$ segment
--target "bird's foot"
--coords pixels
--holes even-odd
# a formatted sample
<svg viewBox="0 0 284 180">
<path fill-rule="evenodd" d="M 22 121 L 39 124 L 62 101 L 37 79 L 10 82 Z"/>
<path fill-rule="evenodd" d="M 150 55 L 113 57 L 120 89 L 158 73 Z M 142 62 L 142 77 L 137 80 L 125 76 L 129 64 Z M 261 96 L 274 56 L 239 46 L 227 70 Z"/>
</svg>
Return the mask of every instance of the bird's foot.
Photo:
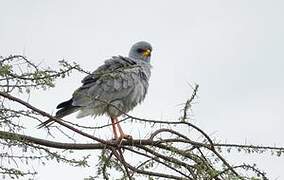
<svg viewBox="0 0 284 180">
<path fill-rule="evenodd" d="M 125 134 L 123 134 L 118 137 L 113 138 L 112 140 L 118 144 L 120 146 L 122 144 L 123 140 L 132 140 L 133 139 L 131 135 Z"/>
<path fill-rule="evenodd" d="M 121 141 L 125 139 L 125 140 L 129 140 L 133 139 L 131 135 L 126 134 L 122 134 L 117 138 L 116 139 L 116 140 Z"/>
<path fill-rule="evenodd" d="M 118 137 L 115 137 L 111 140 L 116 141 L 118 141 L 119 142 L 125 139 L 126 140 L 131 140 L 134 138 L 130 135 L 126 134 L 123 134 Z"/>
<path fill-rule="evenodd" d="M 131 135 L 125 134 L 121 134 L 119 138 L 120 139 L 124 139 L 129 140 L 133 139 Z"/>
<path fill-rule="evenodd" d="M 124 134 L 121 134 L 117 141 L 119 145 L 118 145 L 119 147 L 122 143 L 124 139 L 127 140 L 132 140 L 133 139 L 131 135 L 126 134 L 122 133 Z"/>
</svg>

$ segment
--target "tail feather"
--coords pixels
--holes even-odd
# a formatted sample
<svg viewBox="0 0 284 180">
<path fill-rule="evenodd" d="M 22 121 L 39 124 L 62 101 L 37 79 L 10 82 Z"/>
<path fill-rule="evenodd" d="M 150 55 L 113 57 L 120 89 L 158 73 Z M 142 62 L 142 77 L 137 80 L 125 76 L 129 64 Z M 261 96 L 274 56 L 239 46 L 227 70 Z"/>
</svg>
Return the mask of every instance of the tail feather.
<svg viewBox="0 0 284 180">
<path fill-rule="evenodd" d="M 72 105 L 73 101 L 72 97 L 70 100 L 66 101 L 63 102 L 57 105 L 56 109 L 64 108 L 68 106 Z"/>
<path fill-rule="evenodd" d="M 77 111 L 79 108 L 79 106 L 73 106 L 72 104 L 73 100 L 71 98 L 70 100 L 60 103 L 57 107 L 57 109 L 59 109 L 56 113 L 55 118 L 61 118 L 66 116 L 72 113 Z M 38 125 L 38 128 L 47 127 L 53 124 L 54 122 L 54 120 L 50 119 L 47 120 Z"/>
</svg>

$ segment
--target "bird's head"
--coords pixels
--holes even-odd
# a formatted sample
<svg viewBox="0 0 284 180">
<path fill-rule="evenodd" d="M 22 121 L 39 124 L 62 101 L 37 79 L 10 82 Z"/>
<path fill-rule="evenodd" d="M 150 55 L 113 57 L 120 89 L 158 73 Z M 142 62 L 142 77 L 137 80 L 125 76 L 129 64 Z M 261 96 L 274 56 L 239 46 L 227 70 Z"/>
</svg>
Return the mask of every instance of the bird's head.
<svg viewBox="0 0 284 180">
<path fill-rule="evenodd" d="M 150 62 L 151 55 L 152 49 L 152 45 L 151 47 L 150 43 L 143 41 L 142 41 L 135 43 L 131 48 L 129 53 L 129 57 L 132 58 L 145 61 L 148 62 Z"/>
</svg>

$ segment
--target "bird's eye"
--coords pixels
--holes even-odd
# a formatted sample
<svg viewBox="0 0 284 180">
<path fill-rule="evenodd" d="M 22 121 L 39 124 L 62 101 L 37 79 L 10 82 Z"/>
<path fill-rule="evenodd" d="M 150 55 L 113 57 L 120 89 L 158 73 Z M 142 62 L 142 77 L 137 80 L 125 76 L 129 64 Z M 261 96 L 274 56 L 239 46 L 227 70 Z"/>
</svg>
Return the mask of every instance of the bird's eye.
<svg viewBox="0 0 284 180">
<path fill-rule="evenodd" d="M 138 53 L 143 53 L 144 51 L 145 50 L 140 48 L 138 49 L 137 50 Z"/>
</svg>

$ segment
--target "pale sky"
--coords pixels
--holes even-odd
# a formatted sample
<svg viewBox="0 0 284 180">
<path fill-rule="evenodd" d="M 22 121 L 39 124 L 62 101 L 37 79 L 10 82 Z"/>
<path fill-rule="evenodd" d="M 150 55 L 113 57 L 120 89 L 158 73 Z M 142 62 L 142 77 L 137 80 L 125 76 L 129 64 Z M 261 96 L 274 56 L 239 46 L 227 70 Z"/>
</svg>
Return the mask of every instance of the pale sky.
<svg viewBox="0 0 284 180">
<path fill-rule="evenodd" d="M 83 1 L 67 0 L 56 1 L 52 0 L 37 1 L 33 0 L 18 1 L 14 0 L 5 1 L 0 0 L 0 55 L 23 54 L 35 62 L 55 67 L 58 60 L 64 59 L 78 62 L 85 70 L 93 71 L 106 59 L 114 55 L 127 55 L 131 45 L 137 41 L 144 40 L 150 42 L 153 47 L 152 63 L 153 67 L 148 94 L 143 104 L 136 108 L 130 114 L 144 118 L 159 119 L 173 119 L 178 117 L 181 105 L 190 95 L 191 89 L 187 83 L 198 83 L 200 87 L 198 103 L 193 107 L 194 116 L 192 122 L 222 142 L 241 143 L 276 146 L 284 146 L 284 133 L 283 129 L 284 111 L 284 80 L 284 56 L 283 52 L 284 44 L 284 1 L 278 0 L 240 0 L 236 1 L 228 0 L 204 1 L 182 0 L 178 1 L 156 0 L 135 1 L 131 0 L 111 1 L 107 0 L 103 1 L 87 0 Z M 71 97 L 72 92 L 80 85 L 83 74 L 76 73 L 69 78 L 58 81 L 55 88 L 32 95 L 30 100 L 35 105 L 48 112 L 53 113 L 57 104 Z M 283 172 L 284 159 L 267 154 L 259 156 L 248 155 L 235 153 L 226 158 L 232 163 L 251 162 L 267 172 L 269 177 L 283 179 Z M 65 179 L 81 179 L 90 175 L 94 175 L 94 169 L 83 170 L 51 163 L 44 167 L 39 167 L 39 174 L 38 179 L 43 180 L 51 179 L 59 176 Z"/>
</svg>

